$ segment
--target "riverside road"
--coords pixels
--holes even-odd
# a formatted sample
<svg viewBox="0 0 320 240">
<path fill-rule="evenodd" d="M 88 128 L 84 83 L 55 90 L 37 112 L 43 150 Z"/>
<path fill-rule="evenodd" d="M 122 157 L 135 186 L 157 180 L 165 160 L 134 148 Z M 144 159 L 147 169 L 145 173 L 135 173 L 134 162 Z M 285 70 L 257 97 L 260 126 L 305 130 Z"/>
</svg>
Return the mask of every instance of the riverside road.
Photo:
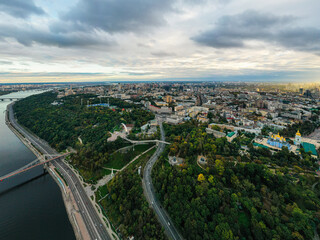
<svg viewBox="0 0 320 240">
<path fill-rule="evenodd" d="M 61 171 L 77 203 L 78 207 L 86 225 L 88 231 L 91 239 L 97 240 L 112 239 L 109 235 L 97 213 L 89 198 L 85 192 L 83 187 L 81 183 L 77 177 L 65 163 L 61 160 L 53 160 L 52 164 Z M 12 104 L 8 105 L 9 117 L 9 121 L 15 129 L 16 129 L 29 141 L 43 154 L 50 155 L 55 155 L 60 154 L 53 149 L 43 140 L 34 135 L 23 128 L 16 122 L 13 111 Z"/>
</svg>

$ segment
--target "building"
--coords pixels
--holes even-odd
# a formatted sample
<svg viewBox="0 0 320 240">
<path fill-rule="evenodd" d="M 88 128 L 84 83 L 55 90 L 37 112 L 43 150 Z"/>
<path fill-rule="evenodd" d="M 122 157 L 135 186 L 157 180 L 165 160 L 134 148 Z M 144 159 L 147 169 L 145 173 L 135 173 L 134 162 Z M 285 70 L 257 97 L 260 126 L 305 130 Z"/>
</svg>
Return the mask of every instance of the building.
<svg viewBox="0 0 320 240">
<path fill-rule="evenodd" d="M 157 101 L 156 103 L 155 101 L 156 106 L 160 107 L 164 106 L 168 106 L 169 105 L 165 102 L 161 101 Z"/>
<path fill-rule="evenodd" d="M 263 100 L 260 99 L 256 101 L 256 107 L 260 109 L 264 109 L 266 104 L 265 103 Z"/>
<path fill-rule="evenodd" d="M 183 105 L 179 105 L 174 107 L 174 111 L 176 112 L 180 111 L 184 109 L 184 106 Z"/>
<path fill-rule="evenodd" d="M 301 144 L 305 152 L 310 152 L 312 157 L 318 158 L 316 157 L 318 156 L 317 151 L 315 145 L 311 144 L 312 143 L 302 142 Z"/>
<path fill-rule="evenodd" d="M 283 112 L 281 113 L 281 117 L 284 117 L 294 119 L 301 120 L 302 115 L 300 111 L 293 111 L 291 112 Z"/>
<path fill-rule="evenodd" d="M 150 110 L 153 112 L 155 112 L 159 113 L 160 112 L 160 108 L 152 105 L 149 105 L 148 108 Z"/>
<path fill-rule="evenodd" d="M 310 90 L 307 90 L 304 92 L 304 96 L 308 98 L 312 98 L 312 94 Z"/>
<path fill-rule="evenodd" d="M 206 128 L 206 133 L 208 134 L 212 134 L 215 136 L 213 137 L 219 138 L 226 137 L 226 134 L 223 132 L 219 132 L 221 131 L 214 130 L 210 128 Z"/>
<path fill-rule="evenodd" d="M 210 121 L 209 120 L 206 116 L 200 115 L 198 115 L 197 118 L 198 121 L 202 123 L 206 123 Z"/>
<path fill-rule="evenodd" d="M 165 122 L 169 124 L 178 124 L 183 122 L 183 118 L 182 117 L 174 116 L 176 115 L 171 115 L 171 116 L 166 118 Z"/>
<path fill-rule="evenodd" d="M 160 113 L 166 114 L 170 114 L 172 111 L 172 109 L 167 107 L 161 107 L 161 108 L 153 106 L 154 105 L 150 105 L 149 104 L 148 109 L 156 113 L 162 114 Z"/>
<path fill-rule="evenodd" d="M 172 108 L 166 107 L 161 107 L 160 109 L 160 113 L 167 114 L 168 114 L 172 113 Z"/>
<path fill-rule="evenodd" d="M 237 132 L 230 132 L 226 135 L 228 142 L 232 142 L 233 139 L 237 137 Z"/>
<path fill-rule="evenodd" d="M 195 104 L 198 106 L 202 106 L 203 104 L 207 102 L 207 100 L 204 96 L 203 94 L 199 93 L 198 92 Z"/>
<path fill-rule="evenodd" d="M 295 137 L 294 144 L 299 147 L 301 143 L 301 135 L 299 131 L 300 130 L 298 130 Z"/>
<path fill-rule="evenodd" d="M 304 91 L 304 89 L 302 88 L 299 89 L 299 94 L 302 95 L 303 95 Z"/>
<path fill-rule="evenodd" d="M 290 150 L 291 150 L 291 146 L 288 142 L 287 143 L 285 138 L 279 135 L 279 133 L 276 135 L 271 135 L 267 141 L 268 144 L 274 147 L 280 148 L 281 149 L 282 147 L 286 147 Z"/>
<path fill-rule="evenodd" d="M 171 103 L 172 101 L 172 96 L 171 96 L 168 95 L 164 97 L 164 101 L 168 103 Z"/>
<path fill-rule="evenodd" d="M 197 113 L 208 113 L 209 109 L 204 107 L 195 106 L 191 107 L 189 110 L 188 108 L 189 116 L 193 118 L 194 117 L 197 115 L 199 114 Z"/>
</svg>

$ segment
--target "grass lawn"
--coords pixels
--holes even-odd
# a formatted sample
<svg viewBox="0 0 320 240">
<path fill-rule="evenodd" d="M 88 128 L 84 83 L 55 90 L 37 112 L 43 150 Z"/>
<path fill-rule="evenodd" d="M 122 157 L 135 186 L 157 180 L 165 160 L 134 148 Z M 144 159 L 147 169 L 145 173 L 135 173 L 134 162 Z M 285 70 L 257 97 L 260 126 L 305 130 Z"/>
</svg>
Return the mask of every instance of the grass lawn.
<svg viewBox="0 0 320 240">
<path fill-rule="evenodd" d="M 150 148 L 153 144 L 144 144 L 142 145 L 138 145 L 134 147 L 134 152 L 133 149 L 132 149 L 125 153 L 118 152 L 112 155 L 111 159 L 110 160 L 105 166 L 107 168 L 121 169 L 123 167 L 133 159 L 140 154 Z"/>
<path fill-rule="evenodd" d="M 96 198 L 97 202 L 102 198 L 108 193 L 107 185 L 102 185 L 104 186 L 100 186 L 97 190 L 96 194 Z"/>
<path fill-rule="evenodd" d="M 65 183 L 67 187 L 68 185 L 68 183 L 67 182 L 60 172 L 56 167 L 55 170 L 58 174 L 63 180 Z"/>
<path fill-rule="evenodd" d="M 103 172 L 104 177 L 106 175 L 108 175 L 112 173 L 112 171 L 108 169 L 104 169 L 102 170 Z M 116 172 L 115 170 L 114 173 Z"/>
</svg>

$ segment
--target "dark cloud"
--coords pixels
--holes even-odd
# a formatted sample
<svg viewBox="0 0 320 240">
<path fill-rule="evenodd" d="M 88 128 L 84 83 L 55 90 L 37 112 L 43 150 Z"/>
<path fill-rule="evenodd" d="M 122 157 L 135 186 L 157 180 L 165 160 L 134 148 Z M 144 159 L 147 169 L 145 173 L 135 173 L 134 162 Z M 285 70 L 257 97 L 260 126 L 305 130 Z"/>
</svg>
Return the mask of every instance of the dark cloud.
<svg viewBox="0 0 320 240">
<path fill-rule="evenodd" d="M 21 44 L 26 46 L 30 46 L 34 43 L 38 43 L 43 45 L 63 47 L 71 47 L 94 46 L 103 44 L 106 45 L 111 44 L 111 41 L 103 39 L 98 36 L 94 34 L 86 34 L 82 32 L 58 33 L 53 33 L 49 31 L 45 31 L 28 27 L 21 28 L 19 27 L 13 27 L 8 25 L 0 24 L 0 35 L 3 38 L 10 38 L 14 39 Z"/>
<path fill-rule="evenodd" d="M 166 13 L 175 11 L 174 5 L 178 0 L 163 0 L 161 1 L 155 0 L 79 0 L 77 4 L 69 10 L 57 20 L 48 24 L 48 30 L 44 31 L 36 28 L 15 26 L 4 25 L 0 25 L 0 40 L 7 38 L 11 38 L 15 39 L 20 43 L 26 46 L 32 45 L 34 43 L 39 43 L 45 45 L 63 47 L 71 47 L 92 46 L 100 44 L 106 45 L 110 44 L 110 37 L 101 38 L 101 35 L 107 36 L 111 33 L 124 32 L 140 32 L 153 27 L 162 25 L 166 23 L 165 16 Z M 1 11 L 8 13 L 17 17 L 27 17 L 32 14 L 44 14 L 43 10 L 34 5 L 33 0 L 0 0 Z"/>
<path fill-rule="evenodd" d="M 26 18 L 33 14 L 37 15 L 41 15 L 45 13 L 41 8 L 35 5 L 33 0 L 0 0 L 0 11 L 19 18 Z"/>
<path fill-rule="evenodd" d="M 39 43 L 43 45 L 63 47 L 70 47 L 93 46 L 99 44 L 110 44 L 110 37 L 100 38 L 101 35 L 108 36 L 115 33 L 123 33 L 128 32 L 139 33 L 149 31 L 154 27 L 158 27 L 166 24 L 166 16 L 170 13 L 179 13 L 178 7 L 181 2 L 197 2 L 193 0 L 118 0 L 79 0 L 76 4 L 68 10 L 57 19 L 52 21 L 46 26 L 48 30 L 42 30 L 39 28 L 31 27 L 27 23 L 26 26 L 11 25 L 0 25 L 0 42 L 7 38 L 11 38 L 15 39 L 20 43 L 26 46 L 32 45 L 34 43 Z M 0 0 L 0 10 L 16 17 L 25 18 L 33 14 L 44 14 L 43 10 L 35 5 L 33 0 Z M 164 54 L 155 53 L 154 56 L 164 56 Z M 199 0 L 200 4 L 209 0 Z"/>
<path fill-rule="evenodd" d="M 225 16 L 219 19 L 213 28 L 203 32 L 196 36 L 191 38 L 193 40 L 203 45 L 204 45 L 216 48 L 232 48 L 245 47 L 248 40 L 256 40 L 269 42 L 281 45 L 288 48 L 303 51 L 310 51 L 318 54 L 320 51 L 320 29 L 314 28 L 304 28 L 296 26 L 296 19 L 292 16 L 276 16 L 272 14 L 261 13 L 256 11 L 245 11 L 244 13 L 231 16 Z"/>
<path fill-rule="evenodd" d="M 0 25 L 0 37 L 10 37 L 15 39 L 20 43 L 27 46 L 35 42 L 45 45 L 50 45 L 62 47 L 75 47 L 102 44 L 106 45 L 111 44 L 110 40 L 102 39 L 97 35 L 106 35 L 118 32 L 139 32 L 143 30 L 148 29 L 153 26 L 159 26 L 166 23 L 164 16 L 167 12 L 174 12 L 173 4 L 177 0 L 151 0 L 147 1 L 143 0 L 79 0 L 79 2 L 66 13 L 57 20 L 48 25 L 48 31 L 44 32 L 38 29 L 10 27 Z"/>
<path fill-rule="evenodd" d="M 147 0 L 149 1 L 141 0 L 80 0 L 77 5 L 66 14 L 62 16 L 62 20 L 73 24 L 76 29 L 82 28 L 93 29 L 99 29 L 110 33 L 119 32 L 137 32 L 153 26 L 159 26 L 166 23 L 164 16 L 166 13 L 175 11 L 173 6 L 175 2 L 174 0 Z M 55 26 L 54 31 L 66 31 L 61 27 Z"/>
<path fill-rule="evenodd" d="M 276 41 L 282 45 L 291 48 L 301 51 L 306 51 L 315 53 L 320 56 L 320 29 L 314 28 L 306 28 L 296 27 L 294 28 L 290 28 L 281 30 L 277 35 L 276 37 Z"/>
</svg>

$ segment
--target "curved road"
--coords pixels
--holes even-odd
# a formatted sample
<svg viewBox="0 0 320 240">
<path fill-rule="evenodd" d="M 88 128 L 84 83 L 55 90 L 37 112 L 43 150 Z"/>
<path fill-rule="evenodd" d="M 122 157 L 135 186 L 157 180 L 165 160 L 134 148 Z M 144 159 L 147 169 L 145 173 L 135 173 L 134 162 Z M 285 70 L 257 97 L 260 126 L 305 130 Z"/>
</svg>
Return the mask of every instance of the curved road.
<svg viewBox="0 0 320 240">
<path fill-rule="evenodd" d="M 96 240 L 107 240 L 112 239 L 109 234 L 105 228 L 103 223 L 93 206 L 83 187 L 81 183 L 77 177 L 72 171 L 63 161 L 59 160 L 55 160 L 51 162 L 63 175 L 76 201 L 82 217 L 84 221 L 91 239 Z M 27 139 L 43 154 L 55 155 L 60 153 L 50 147 L 45 141 L 41 139 L 27 131 L 18 124 L 15 119 L 12 107 L 13 103 L 8 106 L 10 124 L 13 126 Z"/>
<path fill-rule="evenodd" d="M 161 120 L 159 121 L 161 136 L 161 141 L 158 146 L 157 150 L 147 163 L 144 169 L 143 179 L 142 182 L 146 198 L 150 205 L 153 209 L 160 223 L 163 227 L 168 237 L 175 240 L 183 239 L 182 237 L 174 226 L 169 216 L 156 198 L 155 191 L 154 187 L 152 183 L 151 174 L 152 168 L 156 161 L 163 151 L 165 147 L 165 136 Z"/>
</svg>

